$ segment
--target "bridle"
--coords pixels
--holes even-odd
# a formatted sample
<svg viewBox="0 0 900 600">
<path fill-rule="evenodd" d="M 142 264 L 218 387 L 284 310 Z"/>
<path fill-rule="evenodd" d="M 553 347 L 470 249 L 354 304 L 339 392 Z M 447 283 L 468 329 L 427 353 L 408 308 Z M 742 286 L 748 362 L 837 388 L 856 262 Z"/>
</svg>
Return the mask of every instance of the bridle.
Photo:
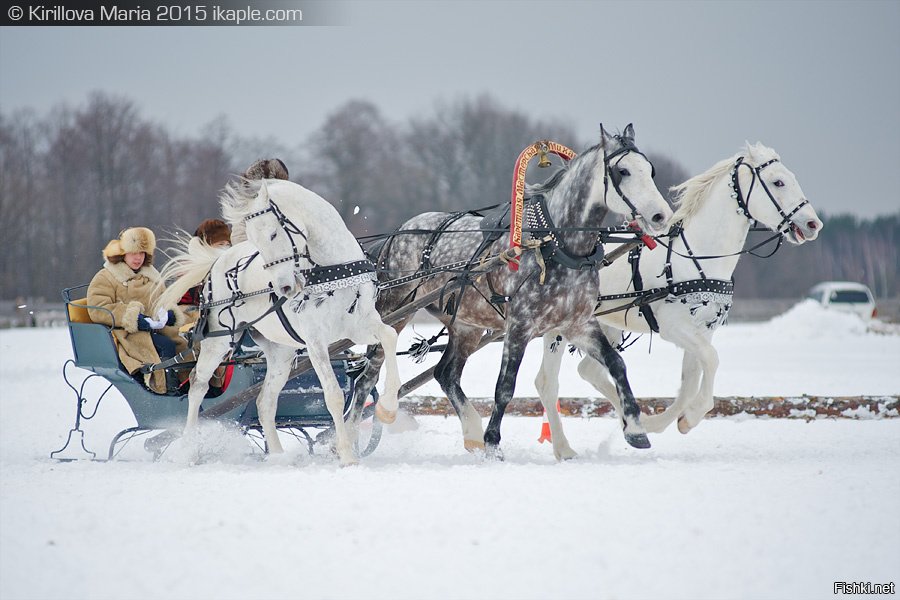
<svg viewBox="0 0 900 600">
<path fill-rule="evenodd" d="M 782 235 L 786 234 L 790 228 L 791 218 L 809 202 L 806 198 L 789 212 L 785 212 L 782 207 L 775 199 L 761 175 L 762 170 L 774 163 L 779 162 L 779 158 L 774 158 L 757 167 L 752 166 L 745 162 L 743 157 L 738 157 L 731 172 L 731 181 L 728 186 L 732 189 L 731 197 L 736 200 L 738 207 L 738 212 L 742 214 L 753 223 L 759 221 L 750 212 L 749 203 L 754 186 L 757 180 L 782 218 L 781 222 L 772 230 Z M 741 190 L 738 175 L 738 169 L 743 166 L 749 169 L 752 177 L 749 189 L 745 198 Z"/>
<path fill-rule="evenodd" d="M 288 256 L 271 261 L 263 266 L 264 269 L 287 262 L 293 261 L 295 269 L 300 269 L 300 258 L 304 258 L 312 262 L 308 248 L 308 239 L 303 230 L 290 220 L 271 198 L 268 200 L 269 206 L 262 210 L 251 213 L 245 216 L 243 221 L 246 222 L 264 215 L 271 212 L 276 218 L 279 225 L 286 234 L 292 246 L 292 254 Z M 298 249 L 297 243 L 294 238 L 295 234 L 303 238 L 306 252 L 301 254 Z"/>
<path fill-rule="evenodd" d="M 761 171 L 779 160 L 774 158 L 757 167 L 752 166 L 739 157 L 731 170 L 731 196 L 738 205 L 737 213 L 741 213 L 752 223 L 757 221 L 750 212 L 749 201 L 757 179 L 782 218 L 773 236 L 748 249 L 730 254 L 701 256 L 694 254 L 685 236 L 682 222 L 674 223 L 667 235 L 653 238 L 668 250 L 662 274 L 666 276 L 666 286 L 649 289 L 643 289 L 639 266 L 641 246 L 631 250 L 628 259 L 632 266 L 632 281 L 635 291 L 619 294 L 599 295 L 595 314 L 601 315 L 637 307 L 640 315 L 644 317 L 652 331 L 659 332 L 658 325 L 651 307 L 652 302 L 664 299 L 668 302 L 680 301 L 684 304 L 716 302 L 719 306 L 715 318 L 706 325 L 711 328 L 718 323 L 724 322 L 730 308 L 734 287 L 733 278 L 729 281 L 707 278 L 700 261 L 741 255 L 747 253 L 757 255 L 753 251 L 778 237 L 777 245 L 767 257 L 772 255 L 780 248 L 793 216 L 809 202 L 805 199 L 789 212 L 785 212 L 776 200 L 761 176 Z M 698 272 L 699 279 L 675 281 L 672 266 L 672 255 L 691 260 Z M 750 169 L 752 177 L 751 184 L 745 198 L 738 179 L 738 170 L 742 165 Z M 597 310 L 602 302 L 609 300 L 631 299 L 635 299 L 626 305 L 603 311 Z M 672 241 L 679 237 L 686 250 L 686 254 L 674 250 Z M 670 241 L 666 243 L 661 237 L 668 237 Z"/>
<path fill-rule="evenodd" d="M 622 190 L 620 186 L 622 177 L 617 168 L 618 164 L 622 160 L 630 153 L 636 153 L 643 157 L 651 166 L 651 177 L 655 177 L 655 168 L 647 156 L 637 149 L 633 141 L 630 137 L 623 137 L 618 135 L 613 138 L 620 142 L 620 147 L 615 151 L 604 156 L 604 200 L 606 203 L 606 195 L 611 181 L 613 188 L 630 210 L 632 219 L 638 218 L 638 211 L 636 207 L 633 203 Z M 615 158 L 615 163 L 610 164 Z"/>
</svg>

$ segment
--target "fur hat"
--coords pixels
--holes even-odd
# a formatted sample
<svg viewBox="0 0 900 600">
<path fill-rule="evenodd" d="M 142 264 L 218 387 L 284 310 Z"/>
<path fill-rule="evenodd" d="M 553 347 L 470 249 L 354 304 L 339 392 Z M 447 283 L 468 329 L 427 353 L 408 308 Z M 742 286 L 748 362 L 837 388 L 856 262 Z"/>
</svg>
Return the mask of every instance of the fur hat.
<svg viewBox="0 0 900 600">
<path fill-rule="evenodd" d="M 121 262 L 121 259 L 125 254 L 133 252 L 143 252 L 146 254 L 144 265 L 151 265 L 156 246 L 156 241 L 154 233 L 149 228 L 139 227 L 134 227 L 123 230 L 120 234 L 118 239 L 111 240 L 106 246 L 103 251 L 103 255 L 105 259 L 111 262 Z"/>
<path fill-rule="evenodd" d="M 274 158 L 272 159 L 260 159 L 253 163 L 241 176 L 245 179 L 251 180 L 268 179 L 277 179 L 288 180 L 289 176 L 288 169 L 280 159 Z"/>
<path fill-rule="evenodd" d="M 231 233 L 228 225 L 220 219 L 206 219 L 199 225 L 193 235 L 199 237 L 209 245 L 213 245 L 220 242 L 230 242 Z"/>
</svg>

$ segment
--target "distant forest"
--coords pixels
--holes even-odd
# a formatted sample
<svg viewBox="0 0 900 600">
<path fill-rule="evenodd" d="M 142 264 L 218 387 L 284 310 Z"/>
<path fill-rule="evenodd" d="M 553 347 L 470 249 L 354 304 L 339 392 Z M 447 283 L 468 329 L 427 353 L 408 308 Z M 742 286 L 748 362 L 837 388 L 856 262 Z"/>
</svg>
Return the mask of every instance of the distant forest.
<svg viewBox="0 0 900 600">
<path fill-rule="evenodd" d="M 550 138 L 580 151 L 597 141 L 582 139 L 565 123 L 538 119 L 504 107 L 487 96 L 438 104 L 430 115 L 395 124 L 385 119 L 377 106 L 365 101 L 351 101 L 335 109 L 308 139 L 290 145 L 275 139 L 246 138 L 235 133 L 224 118 L 213 119 L 197 136 L 187 136 L 146 119 L 131 99 L 97 92 L 78 107 L 61 105 L 42 116 L 30 111 L 0 112 L 0 241 L 0 300 L 21 297 L 57 299 L 60 289 L 87 282 L 102 264 L 101 249 L 126 226 L 150 226 L 162 240 L 177 228 L 192 231 L 201 220 L 218 215 L 217 195 L 228 180 L 258 158 L 279 157 L 287 164 L 293 179 L 331 201 L 357 236 L 389 232 L 411 216 L 429 210 L 450 211 L 487 206 L 508 200 L 513 164 L 520 150 L 537 139 Z M 898 271 L 900 213 L 864 222 L 850 216 L 823 215 L 824 231 L 816 241 L 799 247 L 787 246 L 770 259 L 743 258 L 736 271 L 736 294 L 745 297 L 796 298 L 820 280 L 845 279 L 867 283 L 879 297 L 896 297 L 900 291 Z M 674 158 L 651 153 L 661 191 L 691 176 Z"/>
</svg>

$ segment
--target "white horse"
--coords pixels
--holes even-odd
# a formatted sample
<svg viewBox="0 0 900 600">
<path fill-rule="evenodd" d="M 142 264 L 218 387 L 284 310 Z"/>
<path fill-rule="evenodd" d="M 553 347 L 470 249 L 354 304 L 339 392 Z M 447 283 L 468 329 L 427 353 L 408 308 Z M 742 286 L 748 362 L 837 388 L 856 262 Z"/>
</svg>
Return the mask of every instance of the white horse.
<svg viewBox="0 0 900 600">
<path fill-rule="evenodd" d="M 187 438 L 197 433 L 198 411 L 214 371 L 231 351 L 231 343 L 242 335 L 242 324 L 252 324 L 253 338 L 266 356 L 267 374 L 256 403 L 269 453 L 284 452 L 274 424 L 278 396 L 288 378 L 296 348 L 305 348 L 324 391 L 325 402 L 335 424 L 336 450 L 342 466 L 356 463 L 351 435 L 343 420 L 344 396 L 331 366 L 328 345 L 345 338 L 357 344 L 381 344 L 387 357 L 386 388 L 376 407 L 376 416 L 383 422 L 393 422 L 397 413 L 400 382 L 396 359 L 397 333 L 382 322 L 375 307 L 376 285 L 374 266 L 366 260 L 361 248 L 332 205 L 318 195 L 294 183 L 280 180 L 245 181 L 227 186 L 220 199 L 223 216 L 233 226 L 233 247 L 224 251 L 210 248 L 194 237 L 183 252 L 175 254 L 163 274 L 179 275 L 158 302 L 161 307 L 176 300 L 187 290 L 203 281 L 201 312 L 207 307 L 208 331 L 201 342 L 197 364 L 190 381 L 189 404 L 185 432 Z"/>
<path fill-rule="evenodd" d="M 683 349 L 682 382 L 675 401 L 663 413 L 643 416 L 640 420 L 648 432 L 660 432 L 677 419 L 680 432 L 688 433 L 714 406 L 713 387 L 719 359 L 711 340 L 716 328 L 724 322 L 732 302 L 732 276 L 753 220 L 761 223 L 796 245 L 815 239 L 823 225 L 803 193 L 793 173 L 786 168 L 773 150 L 760 144 L 748 145 L 742 153 L 717 163 L 707 171 L 671 189 L 676 193 L 676 210 L 669 235 L 657 238 L 664 246 L 638 254 L 636 271 L 631 261 L 619 260 L 599 272 L 601 295 L 630 295 L 642 281 L 642 290 L 657 290 L 656 299 L 639 313 L 635 309 L 615 310 L 631 303 L 636 297 L 603 299 L 597 308 L 599 322 L 617 329 L 645 333 L 652 331 L 648 321 L 657 323 L 660 336 Z M 560 340 L 554 335 L 545 335 L 542 363 L 535 382 L 549 422 L 556 459 L 567 459 L 575 456 L 562 430 L 556 404 L 561 357 Z M 578 373 L 600 391 L 620 411 L 620 400 L 615 386 L 608 380 L 606 367 L 588 356 L 578 365 Z"/>
</svg>

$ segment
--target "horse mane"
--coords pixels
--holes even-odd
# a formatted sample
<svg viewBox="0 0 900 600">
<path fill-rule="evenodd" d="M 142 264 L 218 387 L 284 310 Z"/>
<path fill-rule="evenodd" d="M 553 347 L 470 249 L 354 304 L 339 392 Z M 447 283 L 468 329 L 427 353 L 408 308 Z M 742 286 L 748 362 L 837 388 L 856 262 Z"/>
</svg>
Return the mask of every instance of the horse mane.
<svg viewBox="0 0 900 600">
<path fill-rule="evenodd" d="M 174 245 L 167 253 L 169 260 L 161 272 L 161 276 L 154 288 L 153 293 L 162 292 L 155 302 L 152 308 L 154 313 L 161 308 L 169 308 L 175 306 L 188 290 L 201 283 L 214 263 L 227 250 L 210 246 L 200 238 L 184 235 L 171 241 Z M 165 287 L 168 280 L 174 280 L 169 286 Z"/>
<path fill-rule="evenodd" d="M 773 150 L 759 143 L 751 146 L 748 142 L 742 151 L 718 162 L 705 172 L 693 177 L 682 183 L 669 188 L 673 195 L 673 203 L 676 209 L 670 222 L 675 223 L 686 220 L 696 213 L 709 195 L 709 191 L 716 181 L 731 170 L 738 157 L 744 156 L 745 160 L 750 158 L 761 163 L 773 158 L 780 158 Z"/>
<path fill-rule="evenodd" d="M 602 143 L 593 146 L 575 157 L 561 168 L 556 171 L 548 178 L 544 182 L 526 185 L 524 197 L 528 199 L 539 196 L 547 196 L 558 186 L 565 175 L 569 172 L 576 162 L 598 150 L 602 149 Z"/>
<path fill-rule="evenodd" d="M 231 239 L 233 245 L 247 240 L 244 218 L 249 212 L 250 202 L 257 196 L 262 185 L 262 180 L 251 180 L 242 178 L 235 182 L 229 182 L 220 194 L 219 201 L 223 218 L 231 227 Z"/>
</svg>

